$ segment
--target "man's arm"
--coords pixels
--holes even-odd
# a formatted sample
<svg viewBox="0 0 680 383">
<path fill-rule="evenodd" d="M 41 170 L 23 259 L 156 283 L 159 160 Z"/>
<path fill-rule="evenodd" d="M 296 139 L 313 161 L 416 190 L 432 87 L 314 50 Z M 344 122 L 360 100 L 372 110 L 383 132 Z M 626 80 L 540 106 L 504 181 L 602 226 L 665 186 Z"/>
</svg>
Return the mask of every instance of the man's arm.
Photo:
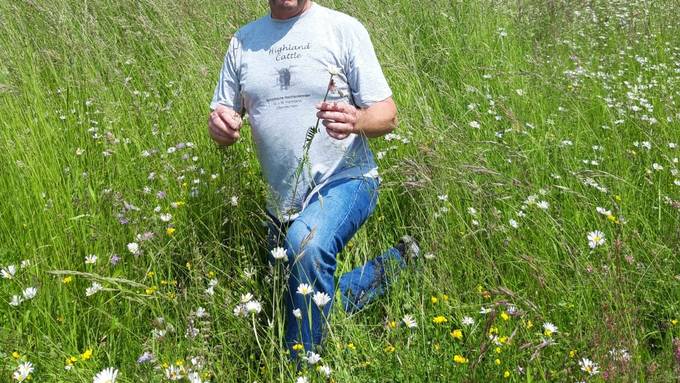
<svg viewBox="0 0 680 383">
<path fill-rule="evenodd" d="M 369 138 L 379 137 L 393 131 L 397 124 L 397 109 L 393 99 L 390 97 L 382 101 L 377 102 L 365 109 L 359 109 L 347 103 L 332 103 L 324 102 L 317 105 L 317 117 L 321 119 L 323 124 L 326 128 L 328 134 L 332 137 L 339 140 L 343 139 L 352 134 L 364 135 Z"/>
</svg>

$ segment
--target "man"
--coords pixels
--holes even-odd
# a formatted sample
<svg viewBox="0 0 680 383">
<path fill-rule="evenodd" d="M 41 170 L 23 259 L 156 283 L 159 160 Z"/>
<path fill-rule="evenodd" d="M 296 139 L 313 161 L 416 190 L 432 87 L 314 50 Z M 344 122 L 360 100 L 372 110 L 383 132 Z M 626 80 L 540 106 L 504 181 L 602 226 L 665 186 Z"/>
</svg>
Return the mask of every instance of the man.
<svg viewBox="0 0 680 383">
<path fill-rule="evenodd" d="M 259 161 L 270 189 L 267 208 L 272 221 L 270 232 L 285 247 L 290 273 L 286 298 L 286 343 L 295 357 L 294 345 L 300 343 L 308 351 L 320 344 L 334 297 L 336 256 L 373 211 L 377 200 L 378 174 L 367 138 L 379 137 L 393 130 L 396 125 L 396 107 L 366 30 L 356 19 L 307 0 L 268 0 L 271 13 L 240 28 L 231 39 L 211 105 L 212 112 L 209 118 L 209 134 L 217 144 L 229 147 L 240 139 L 241 117 L 247 111 Z M 381 294 L 392 279 L 393 272 L 418 253 L 417 243 L 406 236 L 400 243 L 377 258 L 341 277 L 339 284 L 345 310 L 354 311 Z M 324 126 L 313 135 L 309 134 L 318 118 Z M 318 297 L 313 304 L 311 289 Z M 303 149 L 309 140 L 309 153 Z"/>
</svg>

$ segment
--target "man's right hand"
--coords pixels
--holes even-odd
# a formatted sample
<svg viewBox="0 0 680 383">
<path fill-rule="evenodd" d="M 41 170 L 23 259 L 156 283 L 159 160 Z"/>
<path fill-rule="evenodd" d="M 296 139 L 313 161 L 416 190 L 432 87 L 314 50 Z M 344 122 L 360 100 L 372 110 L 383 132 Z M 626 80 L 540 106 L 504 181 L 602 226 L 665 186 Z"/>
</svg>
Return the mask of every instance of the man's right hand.
<svg viewBox="0 0 680 383">
<path fill-rule="evenodd" d="M 233 144 L 241 137 L 239 132 L 242 124 L 242 120 L 240 115 L 230 108 L 220 105 L 215 110 L 210 113 L 208 124 L 210 137 L 218 144 L 222 146 L 228 146 Z"/>
</svg>

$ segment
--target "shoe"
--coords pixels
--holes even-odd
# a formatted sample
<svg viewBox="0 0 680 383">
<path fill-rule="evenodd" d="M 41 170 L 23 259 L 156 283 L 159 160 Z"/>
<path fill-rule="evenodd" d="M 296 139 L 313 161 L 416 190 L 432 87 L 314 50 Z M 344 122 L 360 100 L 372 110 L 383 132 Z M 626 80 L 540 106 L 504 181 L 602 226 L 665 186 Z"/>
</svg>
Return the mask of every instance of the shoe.
<svg viewBox="0 0 680 383">
<path fill-rule="evenodd" d="M 408 263 L 412 262 L 420 256 L 420 248 L 418 243 L 413 237 L 408 235 L 404 235 L 399 241 L 399 242 L 395 247 L 401 254 L 404 259 Z"/>
</svg>

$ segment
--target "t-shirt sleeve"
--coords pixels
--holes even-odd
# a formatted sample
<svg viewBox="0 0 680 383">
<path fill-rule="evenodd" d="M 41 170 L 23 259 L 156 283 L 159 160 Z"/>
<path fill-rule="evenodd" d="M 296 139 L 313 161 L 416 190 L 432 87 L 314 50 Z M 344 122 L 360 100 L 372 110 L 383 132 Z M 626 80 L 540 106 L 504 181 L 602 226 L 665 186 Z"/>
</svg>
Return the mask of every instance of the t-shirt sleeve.
<svg viewBox="0 0 680 383">
<path fill-rule="evenodd" d="M 367 30 L 362 24 L 357 21 L 349 42 L 346 73 L 348 84 L 351 90 L 354 103 L 359 107 L 366 108 L 374 103 L 385 100 L 393 94 L 383 73 L 382 69 L 375 53 L 374 48 Z"/>
<path fill-rule="evenodd" d="M 223 64 L 210 106 L 213 110 L 219 105 L 223 105 L 232 109 L 237 112 L 241 112 L 242 106 L 240 83 L 239 77 L 240 73 L 239 68 L 240 64 L 241 48 L 238 36 L 233 36 L 230 42 L 228 50 L 225 56 Z"/>
</svg>

